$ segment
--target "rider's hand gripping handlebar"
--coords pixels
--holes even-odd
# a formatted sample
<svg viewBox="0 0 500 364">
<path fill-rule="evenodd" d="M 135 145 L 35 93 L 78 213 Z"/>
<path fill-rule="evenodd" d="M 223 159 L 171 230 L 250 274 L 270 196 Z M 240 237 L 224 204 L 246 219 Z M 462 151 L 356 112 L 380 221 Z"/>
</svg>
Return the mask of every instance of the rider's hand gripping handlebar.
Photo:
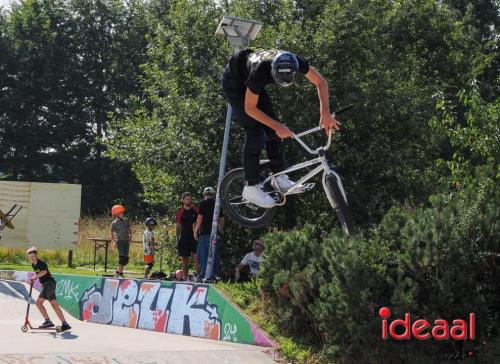
<svg viewBox="0 0 500 364">
<path fill-rule="evenodd" d="M 298 134 L 294 134 L 293 137 L 303 148 L 311 154 L 319 154 L 320 149 L 326 150 L 331 146 L 332 132 L 331 128 L 328 133 L 328 141 L 326 146 L 313 150 L 301 139 L 301 137 L 321 130 L 323 128 L 320 126 L 313 128 Z M 332 116 L 333 117 L 347 110 L 351 109 L 355 105 L 351 104 L 338 110 L 333 113 Z"/>
</svg>

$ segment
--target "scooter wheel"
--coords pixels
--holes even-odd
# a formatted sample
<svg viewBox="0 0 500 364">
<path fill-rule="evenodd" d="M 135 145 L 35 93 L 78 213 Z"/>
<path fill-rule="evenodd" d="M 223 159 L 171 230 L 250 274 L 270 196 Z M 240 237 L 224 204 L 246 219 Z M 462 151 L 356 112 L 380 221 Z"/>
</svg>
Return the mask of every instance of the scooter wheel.
<svg viewBox="0 0 500 364">
<path fill-rule="evenodd" d="M 55 329 L 57 333 L 63 332 L 62 331 L 62 330 L 60 326 L 57 326 Z"/>
<path fill-rule="evenodd" d="M 21 328 L 21 331 L 25 333 L 28 331 L 28 326 L 27 325 L 23 325 Z"/>
</svg>

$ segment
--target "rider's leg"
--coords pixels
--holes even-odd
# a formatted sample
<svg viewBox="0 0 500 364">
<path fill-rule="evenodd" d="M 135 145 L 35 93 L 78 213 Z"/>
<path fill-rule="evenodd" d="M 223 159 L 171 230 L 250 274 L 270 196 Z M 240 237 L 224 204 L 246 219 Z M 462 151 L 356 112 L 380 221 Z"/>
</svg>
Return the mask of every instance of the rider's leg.
<svg viewBox="0 0 500 364">
<path fill-rule="evenodd" d="M 260 153 L 264 146 L 265 137 L 263 127 L 264 125 L 255 120 L 246 114 L 244 105 L 245 95 L 245 89 L 237 86 L 237 85 L 230 75 L 225 74 L 222 79 L 222 85 L 226 99 L 231 106 L 233 114 L 235 115 L 238 122 L 245 130 L 245 140 L 242 152 L 243 167 L 245 172 L 245 179 L 249 185 L 255 185 L 259 183 L 259 167 Z"/>
<path fill-rule="evenodd" d="M 223 76 L 222 83 L 223 89 L 227 100 L 231 106 L 232 110 L 238 121 L 245 128 L 245 143 L 243 147 L 243 165 L 245 173 L 246 184 L 242 194 L 244 199 L 264 208 L 271 208 L 276 204 L 273 198 L 264 192 L 259 183 L 259 167 L 260 154 L 264 146 L 265 136 L 264 125 L 255 120 L 246 114 L 244 105 L 245 89 L 235 87 L 235 83 Z"/>
<path fill-rule="evenodd" d="M 259 163 L 262 150 L 264 146 L 265 137 L 263 128 L 258 126 L 253 128 L 245 128 L 245 140 L 242 153 L 243 165 L 245 173 L 245 179 L 249 185 L 255 185 L 259 183 Z"/>
<path fill-rule="evenodd" d="M 271 169 L 273 173 L 276 173 L 282 171 L 284 166 L 283 159 L 283 144 L 281 139 L 277 135 L 275 131 L 267 126 L 263 125 L 263 129 L 265 133 L 266 141 L 266 150 L 267 156 L 271 161 Z M 261 91 L 259 96 L 258 107 L 269 116 L 277 121 L 277 117 L 273 109 L 272 103 L 268 93 L 265 89 Z"/>
</svg>

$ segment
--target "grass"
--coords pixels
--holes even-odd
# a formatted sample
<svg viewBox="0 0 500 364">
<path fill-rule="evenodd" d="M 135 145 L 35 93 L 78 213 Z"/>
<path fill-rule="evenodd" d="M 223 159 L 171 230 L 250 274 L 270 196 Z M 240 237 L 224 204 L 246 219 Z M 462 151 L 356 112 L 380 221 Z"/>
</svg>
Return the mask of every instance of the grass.
<svg viewBox="0 0 500 364">
<path fill-rule="evenodd" d="M 320 353 L 314 351 L 310 346 L 302 344 L 295 338 L 286 336 L 281 333 L 273 317 L 266 312 L 265 306 L 265 302 L 262 298 L 259 282 L 256 281 L 240 283 L 217 283 L 217 288 L 221 290 L 231 301 L 237 305 L 265 332 L 276 342 L 280 355 L 285 359 L 287 363 L 316 364 L 326 364 Z"/>
</svg>

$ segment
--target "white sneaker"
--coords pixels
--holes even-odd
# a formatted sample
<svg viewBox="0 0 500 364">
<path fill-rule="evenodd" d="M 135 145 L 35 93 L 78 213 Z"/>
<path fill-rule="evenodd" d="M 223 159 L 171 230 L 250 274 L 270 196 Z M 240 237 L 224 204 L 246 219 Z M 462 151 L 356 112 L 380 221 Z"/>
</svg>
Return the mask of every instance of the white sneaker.
<svg viewBox="0 0 500 364">
<path fill-rule="evenodd" d="M 263 191 L 259 185 L 250 186 L 246 185 L 243 190 L 242 196 L 244 200 L 246 200 L 254 204 L 263 208 L 270 208 L 275 207 L 276 203 L 273 198 Z"/>
<path fill-rule="evenodd" d="M 286 175 L 280 175 L 271 181 L 272 187 L 282 192 L 286 192 L 287 191 L 295 185 L 295 184 L 296 183 L 289 179 L 290 178 Z"/>
</svg>

